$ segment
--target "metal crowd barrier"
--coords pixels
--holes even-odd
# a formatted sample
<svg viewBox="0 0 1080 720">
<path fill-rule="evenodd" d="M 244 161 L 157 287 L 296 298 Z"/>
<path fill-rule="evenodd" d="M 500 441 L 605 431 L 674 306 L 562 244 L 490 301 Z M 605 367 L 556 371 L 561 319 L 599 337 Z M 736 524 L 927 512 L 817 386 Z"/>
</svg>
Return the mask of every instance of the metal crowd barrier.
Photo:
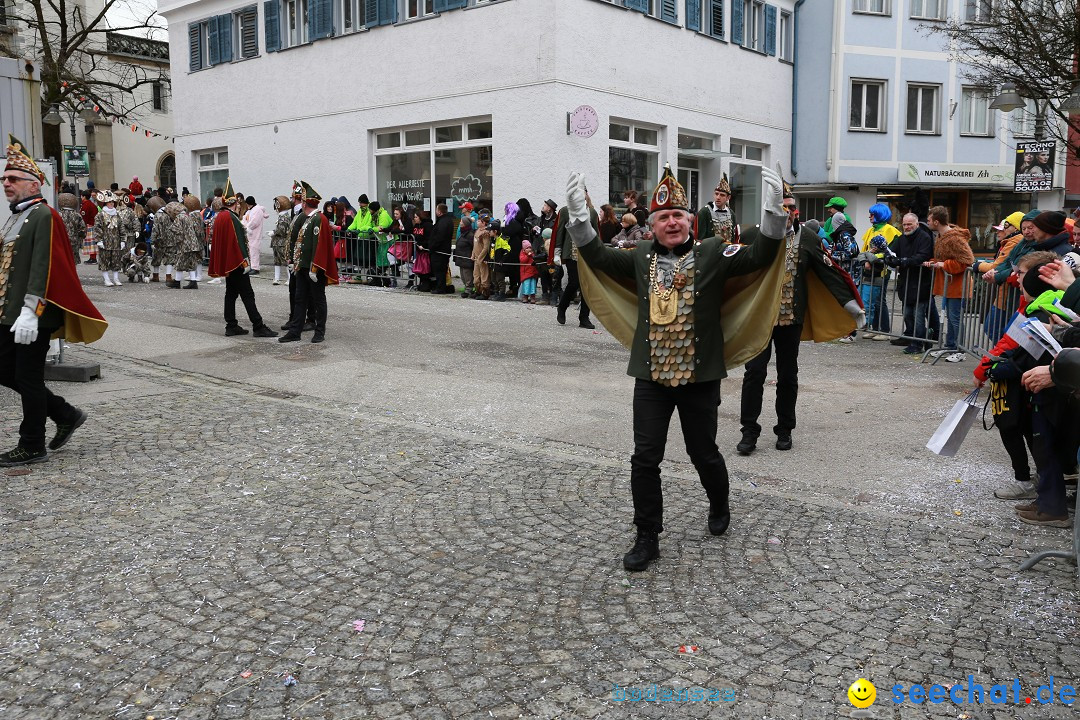
<svg viewBox="0 0 1080 720">
<path fill-rule="evenodd" d="M 335 256 L 338 262 L 339 275 L 344 282 L 396 287 L 404 274 L 407 279 L 408 270 L 416 257 L 416 239 L 412 234 L 358 233 L 343 230 L 333 232 Z"/>
</svg>

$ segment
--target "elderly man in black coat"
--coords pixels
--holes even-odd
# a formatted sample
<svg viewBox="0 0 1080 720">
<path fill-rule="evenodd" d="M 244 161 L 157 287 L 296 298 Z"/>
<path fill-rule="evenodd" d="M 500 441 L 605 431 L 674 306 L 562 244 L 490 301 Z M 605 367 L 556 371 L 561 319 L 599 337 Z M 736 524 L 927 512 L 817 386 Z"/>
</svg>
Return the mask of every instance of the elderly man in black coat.
<svg viewBox="0 0 1080 720">
<path fill-rule="evenodd" d="M 453 287 L 447 285 L 446 281 L 453 244 L 454 227 L 453 220 L 448 211 L 448 207 L 444 204 L 437 204 L 436 209 L 436 216 L 432 231 L 432 238 L 429 243 L 429 249 L 431 256 L 431 272 L 434 277 L 434 284 L 430 292 L 434 294 L 445 294 L 453 292 Z"/>
</svg>

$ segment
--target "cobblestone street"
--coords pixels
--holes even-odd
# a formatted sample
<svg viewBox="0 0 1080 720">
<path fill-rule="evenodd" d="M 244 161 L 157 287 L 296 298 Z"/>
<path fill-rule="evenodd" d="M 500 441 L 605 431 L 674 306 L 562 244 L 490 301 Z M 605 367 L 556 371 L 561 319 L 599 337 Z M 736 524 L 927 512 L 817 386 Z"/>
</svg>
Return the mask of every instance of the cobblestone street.
<svg viewBox="0 0 1080 720">
<path fill-rule="evenodd" d="M 182 293 L 151 286 L 108 290 L 97 285 L 87 290 L 113 325 L 99 346 L 71 348 L 70 358 L 100 362 L 103 378 L 87 386 L 52 386 L 90 413 L 90 421 L 47 463 L 5 473 L 0 610 L 0 715 L 4 720 L 77 718 L 198 719 L 788 717 L 851 716 L 846 688 L 861 676 L 878 686 L 874 717 L 1072 717 L 1073 706 L 892 704 L 892 685 L 1020 682 L 1025 698 L 1046 682 L 1077 685 L 1079 597 L 1075 566 L 1052 559 L 1023 574 L 1016 567 L 1033 549 L 1066 546 L 1069 531 L 1024 527 L 991 491 L 1010 475 L 996 433 L 973 432 L 958 459 L 936 458 L 922 447 L 949 406 L 963 395 L 971 367 L 921 365 L 884 344 L 803 346 L 799 428 L 790 454 L 765 448 L 750 458 L 735 457 L 739 373 L 726 383 L 719 442 L 732 470 L 732 528 L 720 539 L 706 532 L 707 503 L 674 425 L 665 476 L 667 531 L 661 536 L 661 559 L 645 574 L 624 573 L 620 558 L 632 541 L 628 471 L 631 380 L 624 375 L 626 353 L 606 334 L 555 325 L 554 309 L 481 303 L 362 288 L 332 289 L 325 346 L 222 337 L 219 286 Z M 655 702 L 619 700 L 619 690 L 652 686 L 730 690 L 728 701 Z M 0 433 L 13 446 L 21 412 L 5 391 Z M 255 289 L 264 313 L 284 307 L 283 290 L 261 280 Z M 771 395 L 761 424 L 771 426 Z"/>
</svg>

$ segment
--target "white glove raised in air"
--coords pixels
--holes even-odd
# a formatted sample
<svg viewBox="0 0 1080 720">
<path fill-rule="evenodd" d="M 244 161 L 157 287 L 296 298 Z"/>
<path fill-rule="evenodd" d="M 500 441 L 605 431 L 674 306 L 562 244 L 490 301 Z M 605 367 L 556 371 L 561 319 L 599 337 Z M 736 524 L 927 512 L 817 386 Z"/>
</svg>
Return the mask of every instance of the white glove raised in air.
<svg viewBox="0 0 1080 720">
<path fill-rule="evenodd" d="M 313 270 L 309 270 L 308 275 L 311 281 L 313 282 L 317 282 L 318 280 L 317 272 Z"/>
<path fill-rule="evenodd" d="M 787 218 L 787 212 L 783 207 L 783 181 L 780 175 L 776 172 L 768 168 L 762 168 L 763 194 L 763 209 L 768 213 Z"/>
<path fill-rule="evenodd" d="M 570 174 L 567 184 L 567 206 L 570 223 L 589 222 L 589 214 L 586 197 L 584 174 L 576 171 Z"/>
<path fill-rule="evenodd" d="M 20 316 L 16 320 L 12 326 L 11 330 L 14 334 L 14 341 L 19 344 L 29 345 L 38 338 L 38 317 L 31 308 L 24 306 L 21 310 Z"/>
</svg>

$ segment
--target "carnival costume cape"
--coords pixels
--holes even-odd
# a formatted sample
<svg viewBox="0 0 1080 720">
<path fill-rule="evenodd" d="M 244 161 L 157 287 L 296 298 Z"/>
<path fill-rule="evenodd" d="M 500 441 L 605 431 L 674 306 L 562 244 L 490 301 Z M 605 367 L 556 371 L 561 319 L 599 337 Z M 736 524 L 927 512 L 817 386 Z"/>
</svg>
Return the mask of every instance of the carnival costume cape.
<svg viewBox="0 0 1080 720">
<path fill-rule="evenodd" d="M 238 217 L 230 210 L 222 209 L 215 217 L 212 230 L 212 240 L 208 273 L 212 278 L 223 277 L 227 276 L 238 268 L 248 266 L 248 251 L 245 232 Z"/>
<path fill-rule="evenodd" d="M 744 364 L 768 347 L 780 308 L 780 289 L 784 278 L 785 258 L 783 252 L 777 252 L 774 260 L 763 269 L 727 278 L 721 294 L 722 300 L 712 315 L 722 328 L 724 365 L 729 369 Z M 609 332 L 627 348 L 631 350 L 638 323 L 640 300 L 635 282 L 594 271 L 580 252 L 578 269 L 581 288 L 589 307 Z M 703 248 L 725 256 L 732 254 L 731 249 L 745 247 L 724 242 L 717 237 L 695 243 L 691 252 L 700 255 Z M 637 247 L 639 251 L 651 251 L 652 243 L 647 242 Z M 705 313 L 699 311 L 699 318 L 704 321 Z M 642 284 L 647 286 L 648 278 L 643 278 Z"/>
<path fill-rule="evenodd" d="M 328 285 L 337 285 L 339 281 L 338 269 L 333 247 L 334 243 L 328 220 L 324 213 L 318 213 L 321 219 L 318 227 L 311 231 L 315 233 L 315 245 L 311 260 L 311 270 L 320 269 L 324 271 Z"/>
<path fill-rule="evenodd" d="M 855 319 L 839 304 L 839 300 L 815 272 L 807 272 L 807 303 L 805 308 L 801 340 L 812 340 L 816 342 L 826 342 L 850 335 L 856 328 Z M 832 260 L 815 234 L 818 246 L 813 251 L 822 258 L 822 266 L 826 267 L 846 285 L 859 306 L 863 307 L 861 295 L 850 275 Z"/>
<path fill-rule="evenodd" d="M 108 327 L 108 323 L 86 295 L 76 271 L 67 230 L 60 215 L 42 200 L 29 213 L 16 238 L 15 247 L 19 248 L 23 239 L 30 244 L 29 253 L 32 258 L 43 254 L 36 244 L 42 242 L 48 242 L 48 266 L 45 283 L 44 302 L 37 305 L 36 312 L 40 317 L 51 304 L 63 311 L 63 321 L 60 327 L 52 333 L 52 338 L 64 338 L 70 342 L 91 343 L 102 337 Z"/>
</svg>

